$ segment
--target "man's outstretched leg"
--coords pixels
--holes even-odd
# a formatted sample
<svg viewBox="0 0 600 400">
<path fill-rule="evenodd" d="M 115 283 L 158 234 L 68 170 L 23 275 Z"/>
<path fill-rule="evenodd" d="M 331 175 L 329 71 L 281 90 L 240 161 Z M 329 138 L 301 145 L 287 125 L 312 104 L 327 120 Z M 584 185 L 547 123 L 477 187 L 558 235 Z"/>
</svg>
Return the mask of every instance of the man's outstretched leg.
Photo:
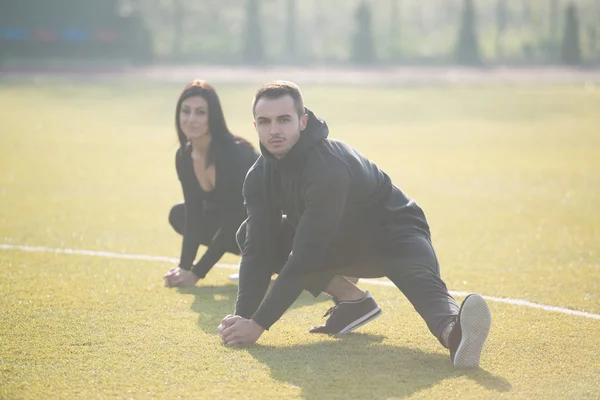
<svg viewBox="0 0 600 400">
<path fill-rule="evenodd" d="M 324 317 L 329 317 L 324 325 L 316 326 L 309 331 L 312 333 L 339 334 L 348 333 L 380 316 L 382 311 L 368 291 L 363 291 L 359 288 L 351 281 L 342 276 L 336 275 L 329 282 L 324 291 L 332 297 L 336 304 L 325 313 Z"/>
<path fill-rule="evenodd" d="M 428 325 L 428 327 L 444 347 L 449 348 L 451 360 L 456 367 L 474 367 L 478 366 L 484 343 L 488 335 L 491 325 L 491 317 L 489 309 L 484 299 L 478 295 L 470 295 L 463 302 L 460 308 L 450 294 L 440 276 L 438 261 L 430 241 L 427 237 L 419 235 L 413 235 L 398 245 L 403 256 L 389 260 L 385 264 L 386 275 L 401 290 Z"/>
</svg>

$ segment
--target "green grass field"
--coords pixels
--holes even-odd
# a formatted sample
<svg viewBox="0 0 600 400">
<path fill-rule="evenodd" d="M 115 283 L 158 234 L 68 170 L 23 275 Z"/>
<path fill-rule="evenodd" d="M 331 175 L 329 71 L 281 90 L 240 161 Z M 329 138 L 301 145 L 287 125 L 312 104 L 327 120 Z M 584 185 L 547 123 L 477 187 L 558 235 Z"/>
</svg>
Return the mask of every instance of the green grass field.
<svg viewBox="0 0 600 400">
<path fill-rule="evenodd" d="M 0 399 L 76 398 L 371 399 L 405 398 L 484 399 L 598 399 L 600 395 L 600 320 L 490 301 L 494 323 L 478 371 L 453 370 L 446 353 L 396 288 L 360 283 L 374 294 L 384 311 L 382 317 L 345 337 L 314 336 L 307 333 L 331 304 L 324 296 L 316 299 L 305 293 L 255 347 L 231 348 L 222 345 L 215 329 L 222 318 L 233 310 L 237 287 L 226 279 L 231 269 L 217 268 L 194 289 L 180 290 L 163 288 L 162 276 L 171 263 L 0 249 Z M 451 290 L 513 298 L 600 315 L 600 90 L 575 87 L 385 88 L 303 86 L 306 104 L 327 120 L 333 136 L 349 142 L 384 168 L 396 183 L 421 204 L 429 218 L 444 278 Z M 110 84 L 5 84 L 0 87 L 0 243 L 177 257 L 181 240 L 166 223 L 170 205 L 183 199 L 174 168 L 174 105 L 182 85 L 144 83 L 121 86 Z M 231 129 L 256 143 L 249 106 L 255 87 L 217 85 Z M 225 256 L 223 263 L 238 263 L 237 257 Z"/>
</svg>

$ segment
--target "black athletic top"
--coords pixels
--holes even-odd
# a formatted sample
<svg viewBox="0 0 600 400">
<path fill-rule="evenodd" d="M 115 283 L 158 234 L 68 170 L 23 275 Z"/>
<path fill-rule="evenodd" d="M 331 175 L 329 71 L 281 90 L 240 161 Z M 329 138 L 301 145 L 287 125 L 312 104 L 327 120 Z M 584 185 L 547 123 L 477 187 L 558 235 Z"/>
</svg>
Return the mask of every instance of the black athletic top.
<svg viewBox="0 0 600 400">
<path fill-rule="evenodd" d="M 184 269 L 190 269 L 198 276 L 202 278 L 215 265 L 228 249 L 237 248 L 235 241 L 235 233 L 246 217 L 246 213 L 243 202 L 242 187 L 247 172 L 259 155 L 249 143 L 237 138 L 230 146 L 221 146 L 215 156 L 215 186 L 213 190 L 207 192 L 202 189 L 196 177 L 191 156 L 191 146 L 183 147 L 176 152 L 176 165 L 177 173 L 183 189 L 186 216 L 180 260 L 180 267 Z M 201 240 L 200 234 L 202 225 L 207 213 L 211 213 L 211 218 L 215 218 L 215 212 L 219 221 L 219 226 L 206 251 L 197 263 L 193 265 Z"/>
<path fill-rule="evenodd" d="M 416 202 L 404 194 L 377 165 L 343 142 L 328 138 L 328 126 L 307 109 L 309 117 L 306 129 L 301 132 L 299 140 L 286 156 L 277 160 L 261 145 L 262 154 L 248 173 L 243 190 L 248 217 L 246 245 L 242 255 L 236 314 L 254 320 L 264 328 L 269 329 L 293 303 L 303 290 L 303 280 L 310 274 L 325 269 L 340 269 L 344 264 L 361 257 L 394 257 L 396 239 L 403 235 L 417 233 L 429 235 L 429 227 L 423 212 Z M 287 219 L 295 228 L 292 252 L 265 298 L 276 260 L 274 245 L 280 232 L 282 214 L 287 215 Z"/>
</svg>

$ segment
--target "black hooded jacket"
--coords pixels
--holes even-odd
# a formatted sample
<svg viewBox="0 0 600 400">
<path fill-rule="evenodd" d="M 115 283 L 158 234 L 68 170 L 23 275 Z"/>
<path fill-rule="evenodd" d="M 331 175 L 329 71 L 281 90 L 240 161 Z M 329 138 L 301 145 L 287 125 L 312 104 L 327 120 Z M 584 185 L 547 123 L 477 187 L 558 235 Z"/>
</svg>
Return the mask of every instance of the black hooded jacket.
<svg viewBox="0 0 600 400">
<path fill-rule="evenodd" d="M 350 262 L 377 257 L 393 257 L 395 238 L 403 235 L 418 233 L 429 236 L 429 228 L 424 214 L 419 206 L 392 183 L 389 177 L 372 162 L 345 143 L 329 138 L 327 124 L 307 109 L 308 123 L 294 147 L 281 159 L 276 159 L 261 145 L 262 155 L 249 171 L 244 182 L 243 191 L 248 218 L 246 239 L 241 262 L 236 314 L 254 320 L 265 329 L 269 329 L 295 301 L 305 286 L 305 278 L 326 269 L 339 270 Z M 296 228 L 292 251 L 283 267 L 277 265 L 277 249 L 280 244 L 282 214 Z M 281 271 L 265 298 L 273 271 Z"/>
</svg>

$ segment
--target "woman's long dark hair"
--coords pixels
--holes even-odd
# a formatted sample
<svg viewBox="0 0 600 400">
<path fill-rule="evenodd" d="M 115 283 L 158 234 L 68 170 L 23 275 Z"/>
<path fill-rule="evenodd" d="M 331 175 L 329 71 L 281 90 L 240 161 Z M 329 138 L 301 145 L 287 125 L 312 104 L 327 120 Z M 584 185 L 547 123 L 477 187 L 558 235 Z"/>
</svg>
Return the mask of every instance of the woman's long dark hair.
<svg viewBox="0 0 600 400">
<path fill-rule="evenodd" d="M 176 108 L 176 128 L 180 146 L 185 150 L 188 143 L 187 139 L 181 128 L 180 118 L 180 114 L 183 101 L 191 97 L 200 96 L 206 100 L 208 108 L 208 113 L 209 131 L 211 135 L 211 142 L 207 151 L 206 166 L 214 164 L 218 153 L 225 148 L 231 145 L 242 142 L 252 146 L 249 142 L 232 134 L 229 130 L 226 123 L 220 100 L 214 88 L 204 80 L 193 80 L 185 86 L 179 98 Z"/>
</svg>

